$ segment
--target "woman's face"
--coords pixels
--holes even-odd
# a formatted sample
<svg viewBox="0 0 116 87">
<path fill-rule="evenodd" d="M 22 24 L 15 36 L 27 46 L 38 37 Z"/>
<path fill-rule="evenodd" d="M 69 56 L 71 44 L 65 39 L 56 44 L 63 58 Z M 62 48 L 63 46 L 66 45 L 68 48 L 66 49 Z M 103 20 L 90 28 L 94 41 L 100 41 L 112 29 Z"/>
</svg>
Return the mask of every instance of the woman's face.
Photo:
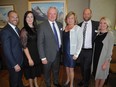
<svg viewBox="0 0 116 87">
<path fill-rule="evenodd" d="M 29 13 L 26 18 L 26 20 L 29 25 L 32 24 L 33 24 L 34 18 L 32 13 Z"/>
<path fill-rule="evenodd" d="M 101 31 L 106 30 L 107 30 L 108 25 L 107 24 L 105 20 L 103 18 L 100 22 L 100 23 L 99 27 Z"/>
<path fill-rule="evenodd" d="M 75 22 L 75 18 L 74 15 L 70 15 L 67 19 L 67 24 L 72 25 L 73 24 L 74 26 Z"/>
</svg>

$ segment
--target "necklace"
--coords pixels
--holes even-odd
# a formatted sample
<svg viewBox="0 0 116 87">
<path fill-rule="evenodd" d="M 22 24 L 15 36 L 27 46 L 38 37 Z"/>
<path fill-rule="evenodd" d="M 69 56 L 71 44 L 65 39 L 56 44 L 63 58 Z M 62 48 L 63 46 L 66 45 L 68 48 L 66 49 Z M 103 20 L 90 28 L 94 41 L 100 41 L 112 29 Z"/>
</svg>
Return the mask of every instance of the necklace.
<svg viewBox="0 0 116 87">
<path fill-rule="evenodd" d="M 104 34 L 108 32 L 101 33 L 100 31 L 99 35 L 103 35 Z"/>
<path fill-rule="evenodd" d="M 70 25 L 72 26 L 68 25 L 65 29 L 67 30 L 65 31 L 70 31 L 74 26 L 75 25 Z"/>
</svg>

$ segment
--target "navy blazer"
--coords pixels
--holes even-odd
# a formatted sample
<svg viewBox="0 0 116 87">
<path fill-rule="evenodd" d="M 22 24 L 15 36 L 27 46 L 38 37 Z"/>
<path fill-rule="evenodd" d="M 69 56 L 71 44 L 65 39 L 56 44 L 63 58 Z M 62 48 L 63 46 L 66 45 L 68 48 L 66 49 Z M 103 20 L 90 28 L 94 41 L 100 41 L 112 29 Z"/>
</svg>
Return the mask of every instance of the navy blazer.
<svg viewBox="0 0 116 87">
<path fill-rule="evenodd" d="M 99 23 L 100 22 L 91 20 L 92 24 L 92 46 L 97 33 L 96 30 L 98 30 Z M 81 28 L 83 22 L 82 22 L 78 24 Z"/>
<path fill-rule="evenodd" d="M 23 63 L 23 56 L 22 47 L 19 36 L 16 34 L 16 33 L 9 24 L 7 24 L 0 33 L 1 42 L 4 54 L 6 62 L 8 68 L 12 68 L 17 64 L 19 64 L 21 67 Z"/>
</svg>

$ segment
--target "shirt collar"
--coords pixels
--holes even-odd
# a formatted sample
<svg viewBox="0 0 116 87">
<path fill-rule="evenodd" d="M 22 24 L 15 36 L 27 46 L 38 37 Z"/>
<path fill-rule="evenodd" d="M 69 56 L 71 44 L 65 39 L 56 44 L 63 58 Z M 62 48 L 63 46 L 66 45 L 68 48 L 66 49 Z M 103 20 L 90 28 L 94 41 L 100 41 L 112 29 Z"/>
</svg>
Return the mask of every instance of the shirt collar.
<svg viewBox="0 0 116 87">
<path fill-rule="evenodd" d="M 90 23 L 92 21 L 90 20 L 88 21 L 84 21 L 84 23 Z"/>
<path fill-rule="evenodd" d="M 15 26 L 9 22 L 8 23 L 14 30 L 16 26 Z"/>
<path fill-rule="evenodd" d="M 53 22 L 49 20 L 48 20 L 50 24 L 55 23 L 53 24 L 57 23 L 55 21 Z"/>
</svg>

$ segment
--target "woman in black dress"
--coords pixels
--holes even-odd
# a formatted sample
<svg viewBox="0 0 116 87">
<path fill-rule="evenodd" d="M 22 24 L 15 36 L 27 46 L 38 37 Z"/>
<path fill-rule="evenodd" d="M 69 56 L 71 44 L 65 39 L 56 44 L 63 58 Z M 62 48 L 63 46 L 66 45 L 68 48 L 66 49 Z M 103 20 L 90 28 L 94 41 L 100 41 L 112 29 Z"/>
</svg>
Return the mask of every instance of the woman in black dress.
<svg viewBox="0 0 116 87">
<path fill-rule="evenodd" d="M 102 17 L 100 20 L 99 27 L 98 31 L 99 31 L 94 42 L 94 47 L 93 56 L 92 60 L 93 58 L 92 65 L 92 73 L 95 78 L 95 87 L 103 87 L 105 80 L 107 77 L 109 73 L 109 70 L 111 58 L 112 52 L 114 41 L 114 39 L 112 31 L 110 31 L 111 27 L 111 24 L 109 19 L 105 17 Z"/>
<path fill-rule="evenodd" d="M 35 24 L 36 26 L 35 22 L 35 18 L 32 12 L 31 11 L 27 11 L 24 16 L 24 26 L 21 31 L 21 36 L 20 34 L 21 38 L 21 41 L 23 46 L 25 58 L 24 59 L 24 74 L 27 80 L 28 78 L 30 87 L 39 87 L 37 83 L 37 77 L 40 76 L 41 72 L 41 61 L 40 61 L 38 52 L 37 47 L 37 38 L 36 29 Z M 34 86 L 33 84 L 34 81 Z"/>
</svg>

